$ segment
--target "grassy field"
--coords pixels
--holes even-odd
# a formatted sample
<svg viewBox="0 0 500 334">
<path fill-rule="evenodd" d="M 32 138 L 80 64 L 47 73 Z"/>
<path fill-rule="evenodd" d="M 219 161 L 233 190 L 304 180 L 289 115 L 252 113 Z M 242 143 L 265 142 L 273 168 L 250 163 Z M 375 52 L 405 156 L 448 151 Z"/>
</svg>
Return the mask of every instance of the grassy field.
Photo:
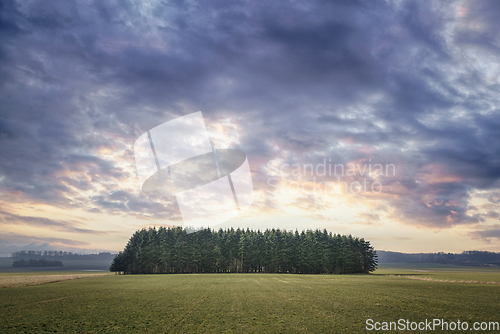
<svg viewBox="0 0 500 334">
<path fill-rule="evenodd" d="M 48 274 L 36 274 L 34 273 L 30 275 L 0 275 L 0 288 L 9 287 L 20 287 L 36 285 L 76 279 L 89 278 L 99 276 L 110 275 L 110 273 L 83 273 L 79 272 L 73 273 L 68 273 L 66 272 L 57 274 L 53 272 L 49 272 Z"/>
<path fill-rule="evenodd" d="M 416 321 L 438 318 L 450 321 L 468 321 L 471 325 L 475 321 L 500 321 L 500 284 L 465 283 L 415 280 L 403 277 L 417 273 L 436 280 L 446 276 L 451 280 L 464 277 L 473 281 L 476 274 L 467 268 L 429 268 L 433 266 L 396 268 L 384 265 L 375 275 L 298 275 L 276 274 L 134 275 L 111 275 L 32 286 L 0 288 L 0 333 L 42 332 L 151 332 L 170 332 L 187 333 L 191 332 L 242 333 L 357 333 L 368 332 L 365 328 L 366 318 L 378 321 L 396 321 L 401 318 Z M 487 268 L 488 281 L 500 281 L 500 270 Z"/>
</svg>

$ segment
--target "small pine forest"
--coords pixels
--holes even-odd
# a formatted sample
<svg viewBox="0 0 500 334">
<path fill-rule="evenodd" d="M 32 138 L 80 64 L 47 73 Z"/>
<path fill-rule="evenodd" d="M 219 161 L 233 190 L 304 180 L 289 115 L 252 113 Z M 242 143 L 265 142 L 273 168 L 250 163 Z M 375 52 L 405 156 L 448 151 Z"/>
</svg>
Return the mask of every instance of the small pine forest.
<svg viewBox="0 0 500 334">
<path fill-rule="evenodd" d="M 110 271 L 128 274 L 212 273 L 255 273 L 342 274 L 369 273 L 377 268 L 377 255 L 370 243 L 361 238 L 330 233 L 326 231 L 314 230 L 289 232 L 276 229 L 257 231 L 238 229 L 219 230 L 203 229 L 190 234 L 183 228 L 160 228 L 141 229 L 134 233 L 123 251 L 116 256 L 111 264 Z"/>
</svg>

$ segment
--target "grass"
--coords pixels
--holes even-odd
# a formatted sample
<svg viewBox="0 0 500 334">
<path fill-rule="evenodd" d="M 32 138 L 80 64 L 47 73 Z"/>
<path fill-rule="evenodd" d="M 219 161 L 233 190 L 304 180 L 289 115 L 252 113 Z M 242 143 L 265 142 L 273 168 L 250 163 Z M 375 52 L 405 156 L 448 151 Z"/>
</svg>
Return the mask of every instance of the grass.
<svg viewBox="0 0 500 334">
<path fill-rule="evenodd" d="M 162 332 L 185 333 L 195 332 L 234 333 L 359 333 L 366 332 L 365 321 L 369 318 L 379 321 L 396 321 L 401 318 L 416 321 L 438 318 L 450 321 L 500 321 L 500 284 L 478 284 L 412 280 L 388 275 L 421 269 L 407 268 L 391 269 L 383 267 L 378 275 L 298 275 L 276 274 L 134 275 L 113 275 L 17 288 L 0 288 L 0 333 L 44 332 L 114 332 L 118 333 L 141 332 Z M 441 275 L 439 267 L 430 274 Z M 453 278 L 453 273 L 444 274 Z M 474 275 L 471 271 L 464 275 Z"/>
<path fill-rule="evenodd" d="M 68 280 L 86 278 L 98 276 L 109 275 L 112 273 L 77 273 L 69 274 L 66 272 L 62 272 L 58 275 L 51 272 L 50 274 L 42 275 L 24 275 L 0 276 L 0 288 L 9 287 L 19 287 L 37 285 Z"/>
</svg>

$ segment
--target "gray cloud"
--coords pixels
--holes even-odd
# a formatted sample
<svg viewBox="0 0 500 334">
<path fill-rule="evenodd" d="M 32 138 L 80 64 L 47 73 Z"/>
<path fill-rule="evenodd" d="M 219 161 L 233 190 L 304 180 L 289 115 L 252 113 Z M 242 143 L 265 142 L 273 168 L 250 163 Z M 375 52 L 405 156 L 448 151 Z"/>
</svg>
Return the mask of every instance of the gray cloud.
<svg viewBox="0 0 500 334">
<path fill-rule="evenodd" d="M 248 154 L 257 190 L 268 189 L 263 164 L 278 157 L 287 162 L 318 163 L 326 156 L 339 163 L 362 159 L 408 166 L 397 177 L 384 179 L 384 193 L 396 196 L 387 202 L 401 219 L 433 228 L 481 222 L 485 217 L 468 214 L 471 191 L 497 189 L 500 185 L 500 117 L 498 71 L 496 61 L 500 52 L 497 35 L 500 9 L 496 1 L 484 1 L 479 5 L 456 1 L 437 4 L 417 1 L 388 2 L 380 1 L 291 2 L 278 4 L 262 1 L 188 3 L 179 1 L 168 5 L 99 1 L 86 4 L 68 1 L 63 3 L 4 1 L 0 8 L 0 161 L 0 188 L 3 193 L 21 192 L 27 199 L 64 207 L 80 207 L 95 212 L 178 220 L 176 203 L 156 201 L 135 194 L 121 184 L 135 177 L 132 147 L 138 135 L 169 119 L 201 109 L 209 124 L 229 118 L 240 125 L 240 148 Z M 424 182 L 430 164 L 442 166 L 440 177 L 455 176 L 454 182 Z M 122 153 L 122 164 L 99 154 L 102 148 Z M 256 204 L 271 210 L 278 205 L 271 196 Z M 320 205 L 309 199 L 298 206 Z M 371 147 L 371 154 L 358 149 L 362 146 Z"/>
<path fill-rule="evenodd" d="M 472 232 L 470 234 L 472 238 L 480 240 L 489 243 L 496 240 L 500 240 L 500 225 L 496 224 L 484 229 Z"/>
<path fill-rule="evenodd" d="M 13 214 L 6 212 L 0 211 L 0 224 L 19 225 L 19 224 L 31 226 L 36 227 L 44 227 L 55 230 L 60 231 L 64 231 L 73 233 L 94 234 L 96 235 L 101 234 L 106 234 L 106 232 L 96 231 L 91 229 L 81 228 L 77 225 L 81 225 L 74 222 L 55 220 L 40 217 L 22 216 Z"/>
<path fill-rule="evenodd" d="M 18 243 L 33 242 L 37 242 L 54 243 L 61 244 L 69 246 L 82 246 L 89 245 L 89 243 L 85 242 L 67 239 L 62 238 L 40 237 L 27 236 L 25 235 L 14 233 L 7 233 L 2 236 L 1 241 L 7 243 L 20 242 Z"/>
</svg>

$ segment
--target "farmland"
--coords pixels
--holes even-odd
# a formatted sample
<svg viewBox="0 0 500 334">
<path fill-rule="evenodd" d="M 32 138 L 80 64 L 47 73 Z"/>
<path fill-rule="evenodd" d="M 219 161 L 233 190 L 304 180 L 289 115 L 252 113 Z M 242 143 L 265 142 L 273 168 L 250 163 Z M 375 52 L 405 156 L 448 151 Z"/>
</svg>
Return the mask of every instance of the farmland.
<svg viewBox="0 0 500 334">
<path fill-rule="evenodd" d="M 377 321 L 396 321 L 401 318 L 416 321 L 438 318 L 450 321 L 499 321 L 500 273 L 499 268 L 470 268 L 421 264 L 417 266 L 383 266 L 372 275 L 301 275 L 279 274 L 194 274 L 162 275 L 110 275 L 31 286 L 0 288 L 0 332 L 14 333 L 25 332 L 152 332 L 241 332 L 351 333 L 366 332 L 365 323 L 368 318 Z M 457 281 L 487 282 L 491 283 L 461 283 Z M 426 280 L 408 278 L 425 278 Z"/>
</svg>

